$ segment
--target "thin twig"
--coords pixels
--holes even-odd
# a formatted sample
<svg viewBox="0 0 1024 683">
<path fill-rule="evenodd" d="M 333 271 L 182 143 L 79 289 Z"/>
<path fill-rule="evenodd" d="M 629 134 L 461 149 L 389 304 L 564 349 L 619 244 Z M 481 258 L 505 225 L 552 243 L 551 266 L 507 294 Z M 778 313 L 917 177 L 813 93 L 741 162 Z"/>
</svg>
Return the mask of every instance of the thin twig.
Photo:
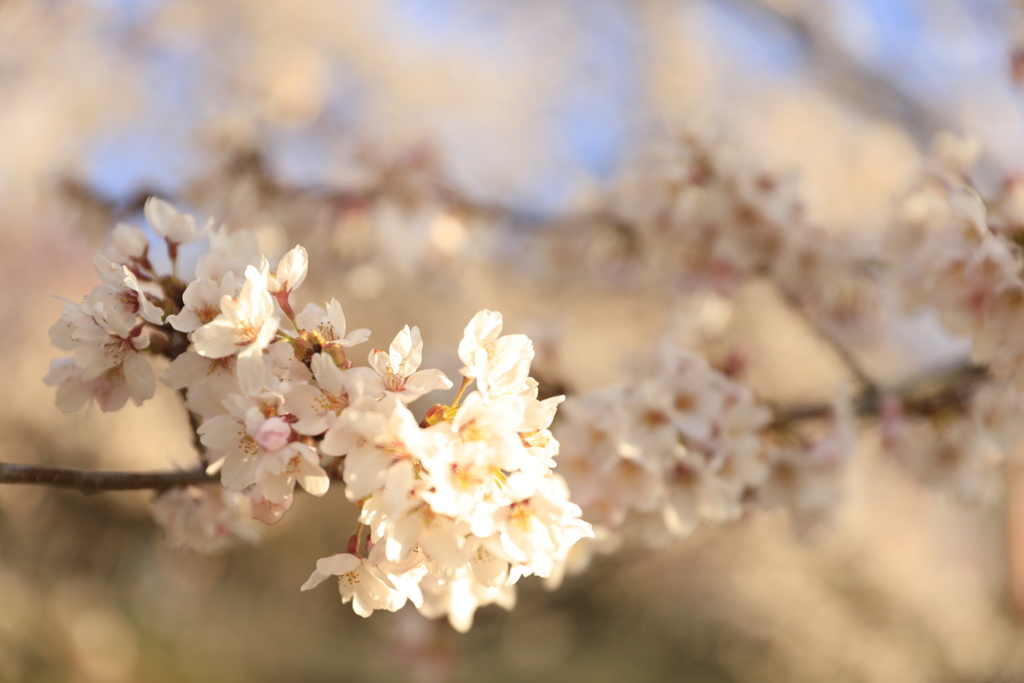
<svg viewBox="0 0 1024 683">
<path fill-rule="evenodd" d="M 199 456 L 199 462 L 204 468 L 209 465 L 209 460 L 206 448 L 202 442 L 198 430 L 202 423 L 201 418 L 189 409 L 187 402 L 187 390 L 182 388 L 179 392 L 182 399 L 184 407 L 188 416 L 190 425 L 193 435 L 193 445 Z"/>
<path fill-rule="evenodd" d="M 848 371 L 855 376 L 862 385 L 864 394 L 876 398 L 880 393 L 878 384 L 865 369 L 859 360 L 849 347 L 845 344 L 810 311 L 803 305 L 798 296 L 773 279 L 773 284 L 782 301 L 795 313 L 805 321 L 819 339 L 828 345 L 839 358 Z"/>
</svg>

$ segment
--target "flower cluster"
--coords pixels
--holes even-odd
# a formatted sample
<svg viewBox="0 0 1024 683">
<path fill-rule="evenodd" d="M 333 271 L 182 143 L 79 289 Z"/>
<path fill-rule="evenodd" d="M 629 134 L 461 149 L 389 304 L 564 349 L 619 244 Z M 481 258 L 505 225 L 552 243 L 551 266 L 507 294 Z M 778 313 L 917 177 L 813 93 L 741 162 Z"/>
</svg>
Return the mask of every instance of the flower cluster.
<svg viewBox="0 0 1024 683">
<path fill-rule="evenodd" d="M 1024 189 L 1019 182 L 1009 182 L 991 207 L 987 207 L 965 178 L 965 170 L 973 160 L 969 150 L 949 149 L 954 143 L 947 136 L 939 139 L 932 170 L 905 200 L 899 217 L 888 234 L 888 250 L 898 262 L 895 275 L 909 309 L 932 308 L 949 333 L 971 337 L 973 361 L 988 365 L 994 376 L 1024 388 L 1024 285 L 1021 275 L 1024 258 Z"/>
<path fill-rule="evenodd" d="M 158 497 L 152 510 L 171 541 L 210 551 L 222 545 L 234 524 L 234 498 L 246 494 L 254 518 L 272 525 L 293 506 L 296 485 L 316 497 L 327 493 L 333 479 L 343 481 L 346 497 L 360 508 L 358 527 L 344 552 L 320 560 L 304 590 L 336 574 L 342 598 L 364 617 L 377 609 L 394 610 L 411 601 L 427 616 L 447 615 L 454 628 L 468 630 L 477 606 L 495 603 L 511 607 L 515 583 L 524 575 L 552 576 L 575 541 L 592 534 L 561 478 L 552 472 L 559 445 L 548 430 L 562 397 L 538 400 L 538 383 L 529 376 L 534 346 L 526 335 L 502 335 L 502 315 L 485 310 L 473 317 L 458 348 L 464 382 L 452 405 L 434 405 L 420 421 L 407 406 L 430 392 L 454 386 L 440 370 L 420 369 L 424 345 L 417 327 L 401 329 L 387 351 L 371 350 L 367 366 L 356 366 L 349 355 L 370 336 L 367 329 L 350 330 L 338 300 L 294 310 L 292 296 L 307 278 L 308 256 L 298 245 L 271 267 L 249 233 L 202 228 L 158 198 L 148 201 L 145 212 L 152 228 L 167 244 L 174 272 L 162 275 L 150 264 L 146 235 L 138 227 L 118 226 L 106 253 L 95 257 L 102 283 L 81 303 L 68 302 L 51 335 L 55 344 L 75 353 L 54 364 L 46 380 L 58 386 L 58 406 L 70 412 L 95 399 L 103 410 L 118 410 L 130 396 L 137 404 L 154 395 L 154 373 L 144 353 L 171 359 L 160 379 L 186 395 L 211 473 L 218 472 L 226 491 L 208 486 L 171 490 Z M 179 278 L 178 245 L 206 238 L 211 246 L 187 280 Z"/>
<path fill-rule="evenodd" d="M 961 501 L 971 503 L 992 498 L 999 490 L 999 470 L 1024 435 L 1024 427 L 1019 418 L 1024 408 L 1024 398 L 1011 384 L 995 382 L 982 386 L 968 399 L 937 407 L 922 414 L 909 414 L 907 403 L 892 397 L 883 404 L 881 424 L 882 445 L 886 453 L 922 483 L 948 492 Z"/>
<path fill-rule="evenodd" d="M 561 469 L 586 517 L 595 524 L 596 542 L 581 546 L 581 553 L 615 548 L 624 537 L 638 537 L 653 545 L 662 545 L 673 538 L 689 535 L 701 523 L 721 523 L 736 519 L 749 507 L 786 507 L 802 525 L 820 520 L 836 503 L 846 463 L 856 444 L 854 420 L 847 401 L 837 404 L 830 427 L 812 443 L 774 433 L 772 412 L 756 400 L 750 389 L 709 366 L 701 357 L 665 342 L 655 362 L 625 386 L 589 394 L 567 401 L 564 411 L 566 419 L 559 432 L 562 444 Z"/>
<path fill-rule="evenodd" d="M 864 325 L 878 306 L 878 293 L 871 269 L 875 256 L 870 244 L 853 235 L 832 234 L 808 221 L 795 177 L 769 172 L 750 163 L 746 156 L 697 134 L 688 134 L 663 145 L 620 176 L 602 210 L 610 223 L 628 231 L 631 254 L 643 274 L 729 294 L 752 277 L 768 277 L 784 292 L 825 322 L 850 328 Z"/>
<path fill-rule="evenodd" d="M 420 378 L 410 372 L 418 365 L 420 346 L 403 331 L 387 353 L 372 358 L 385 381 L 384 398 L 350 407 L 343 417 L 354 438 L 345 462 L 346 495 L 361 504 L 360 522 L 368 528 L 365 557 L 359 555 L 360 536 L 353 536 L 347 552 L 322 559 L 304 589 L 337 574 L 342 597 L 364 616 L 376 609 L 394 610 L 410 600 L 427 616 L 445 615 L 460 632 L 469 629 L 477 606 L 496 603 L 509 607 L 514 599 L 513 584 L 524 575 L 550 576 L 576 541 L 591 534 L 560 477 L 551 473 L 559 445 L 548 429 L 562 397 L 539 401 L 536 382 L 528 376 L 534 348 L 525 335 L 501 335 L 501 314 L 482 310 L 470 323 L 459 346 L 464 389 L 475 379 L 478 388 L 451 406 L 434 406 L 420 426 L 404 404 L 403 387 L 410 387 L 415 398 L 427 382 L 439 382 L 443 377 Z"/>
<path fill-rule="evenodd" d="M 151 512 L 156 522 L 163 528 L 165 540 L 173 546 L 190 547 L 198 551 L 210 553 L 219 551 L 228 547 L 234 535 L 246 535 L 246 528 L 239 523 L 237 512 L 240 496 L 215 484 L 173 488 L 158 496 L 151 505 Z"/>
</svg>

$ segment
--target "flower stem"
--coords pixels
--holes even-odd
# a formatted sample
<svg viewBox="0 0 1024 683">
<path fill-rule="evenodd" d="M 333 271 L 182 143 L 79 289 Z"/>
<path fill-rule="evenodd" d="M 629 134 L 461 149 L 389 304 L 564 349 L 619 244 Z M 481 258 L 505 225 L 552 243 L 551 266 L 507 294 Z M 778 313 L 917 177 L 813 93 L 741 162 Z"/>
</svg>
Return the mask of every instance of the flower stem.
<svg viewBox="0 0 1024 683">
<path fill-rule="evenodd" d="M 467 377 L 464 378 L 460 387 L 451 406 L 453 408 L 457 407 L 462 399 L 464 392 L 473 381 L 473 379 Z"/>
</svg>

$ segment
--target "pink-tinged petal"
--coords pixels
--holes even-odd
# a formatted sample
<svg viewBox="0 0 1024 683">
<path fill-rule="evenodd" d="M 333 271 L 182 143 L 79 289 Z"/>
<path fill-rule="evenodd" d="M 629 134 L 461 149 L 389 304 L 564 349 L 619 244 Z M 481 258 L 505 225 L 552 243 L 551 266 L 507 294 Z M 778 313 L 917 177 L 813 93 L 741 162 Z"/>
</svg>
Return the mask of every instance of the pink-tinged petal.
<svg viewBox="0 0 1024 683">
<path fill-rule="evenodd" d="M 312 303 L 308 303 L 296 316 L 296 321 L 301 330 L 314 330 L 319 327 L 323 319 L 327 316 L 327 312 L 323 308 Z"/>
<path fill-rule="evenodd" d="M 371 449 L 356 449 L 349 452 L 346 458 L 344 469 L 344 480 L 347 486 L 346 493 L 349 500 L 358 500 L 371 494 L 383 485 L 388 466 L 387 461 Z"/>
<path fill-rule="evenodd" d="M 265 348 L 272 343 L 279 327 L 279 322 L 277 318 L 271 317 L 265 320 L 261 327 L 256 340 L 253 344 L 261 349 Z"/>
<path fill-rule="evenodd" d="M 414 373 L 405 382 L 405 389 L 404 393 L 407 395 L 415 395 L 417 398 L 427 393 L 438 390 L 446 390 L 453 387 L 453 383 L 448 379 L 444 373 L 436 369 L 429 369 Z"/>
<path fill-rule="evenodd" d="M 370 365 L 377 374 L 381 377 L 386 377 L 390 367 L 390 358 L 387 352 L 380 350 L 374 350 L 369 353 L 368 360 Z"/>
<path fill-rule="evenodd" d="M 236 325 L 225 317 L 222 316 L 195 330 L 192 334 L 192 341 L 197 354 L 209 358 L 220 358 L 232 355 L 239 349 L 235 335 Z"/>
<path fill-rule="evenodd" d="M 185 307 L 179 314 L 168 316 L 166 320 L 175 330 L 187 333 L 195 331 L 203 323 L 194 310 Z"/>
<path fill-rule="evenodd" d="M 241 449 L 243 440 L 247 439 L 251 442 L 251 438 L 246 434 L 244 428 L 237 419 L 229 415 L 218 415 L 204 422 L 197 430 L 203 445 L 209 448 L 226 452 L 231 452 Z"/>
<path fill-rule="evenodd" d="M 370 616 L 374 610 L 374 605 L 368 601 L 363 599 L 362 595 L 358 591 L 354 593 L 352 601 L 353 609 L 356 614 L 365 618 Z"/>
<path fill-rule="evenodd" d="M 157 197 L 149 197 L 144 206 L 144 213 L 150 225 L 159 236 L 171 242 L 182 244 L 194 241 L 202 236 L 203 231 L 196 229 L 193 217 L 179 212 L 167 202 Z"/>
<path fill-rule="evenodd" d="M 328 428 L 320 445 L 320 449 L 323 454 L 329 456 L 340 456 L 346 454 L 355 447 L 360 437 L 357 431 L 346 420 L 337 420 Z"/>
<path fill-rule="evenodd" d="M 155 375 L 148 361 L 139 354 L 129 352 L 123 365 L 123 372 L 128 389 L 132 399 L 139 406 L 144 401 L 153 397 L 155 390 Z"/>
<path fill-rule="evenodd" d="M 456 534 L 451 519 L 437 515 L 431 515 L 427 520 L 419 540 L 420 546 L 427 556 L 445 566 L 459 566 L 465 563 L 467 559 L 467 553 L 461 546 L 462 538 Z"/>
<path fill-rule="evenodd" d="M 335 575 L 339 576 L 354 570 L 360 565 L 361 561 L 357 556 L 349 553 L 340 553 L 324 558 L 319 559 L 316 564 L 317 571 L 327 576 Z"/>
<path fill-rule="evenodd" d="M 292 431 L 290 425 L 281 417 L 275 416 L 267 419 L 262 422 L 257 429 L 253 437 L 257 444 L 266 451 L 273 452 L 279 451 L 290 443 L 292 435 Z"/>
<path fill-rule="evenodd" d="M 476 579 L 485 586 L 492 587 L 502 585 L 508 579 L 509 563 L 481 547 L 478 551 L 471 564 L 471 568 Z"/>
<path fill-rule="evenodd" d="M 221 290 L 221 286 L 215 281 L 210 279 L 200 278 L 190 283 L 186 288 L 182 296 L 183 302 L 187 308 L 197 310 L 205 308 L 212 305 L 218 307 L 221 299 L 224 294 Z"/>
<path fill-rule="evenodd" d="M 477 508 L 476 513 L 471 521 L 471 528 L 473 535 L 482 538 L 487 538 L 499 532 L 504 529 L 508 521 L 508 508 L 500 508 L 495 505 L 481 503 Z"/>
<path fill-rule="evenodd" d="M 502 317 L 500 313 L 484 309 L 476 314 L 465 329 L 463 338 L 460 342 L 458 349 L 458 354 L 465 366 L 463 374 L 470 378 L 474 376 L 471 372 L 467 375 L 467 371 L 471 371 L 476 362 L 476 352 L 482 344 L 496 340 L 502 328 Z"/>
<path fill-rule="evenodd" d="M 416 471 L 412 461 L 406 459 L 395 463 L 389 468 L 385 476 L 384 489 L 385 504 L 389 509 L 397 510 L 405 506 L 407 500 L 416 478 Z"/>
<path fill-rule="evenodd" d="M 421 508 L 407 513 L 396 522 L 390 534 L 385 537 L 385 558 L 392 562 L 402 562 L 416 547 L 423 528 L 422 522 L 423 518 Z"/>
<path fill-rule="evenodd" d="M 292 291 L 298 288 L 306 278 L 308 267 L 308 255 L 306 251 L 300 244 L 281 257 L 274 276 L 282 290 Z"/>
<path fill-rule="evenodd" d="M 88 386 L 80 381 L 70 380 L 59 385 L 56 392 L 55 402 L 57 409 L 64 413 L 75 413 L 93 397 L 93 390 Z M 124 394 L 124 399 L 115 410 L 123 406 L 127 399 L 128 393 L 125 387 Z"/>
<path fill-rule="evenodd" d="M 104 381 L 93 385 L 93 395 L 102 412 L 111 412 L 116 411 L 123 407 L 129 398 L 129 391 L 127 385 L 123 382 L 112 382 Z"/>
<path fill-rule="evenodd" d="M 273 503 L 279 504 L 284 502 L 288 497 L 293 495 L 294 490 L 295 480 L 292 476 L 285 474 L 277 474 L 265 471 L 257 477 L 257 481 L 265 498 Z"/>
<path fill-rule="evenodd" d="M 349 347 L 361 344 L 365 342 L 370 338 L 371 334 L 370 330 L 365 328 L 359 328 L 351 332 L 343 338 L 338 340 L 339 344 L 344 347 Z"/>
<path fill-rule="evenodd" d="M 172 361 L 160 376 L 161 381 L 171 388 L 176 390 L 195 386 L 204 380 L 210 372 L 212 365 L 212 361 L 201 356 L 194 352 L 190 351 L 180 355 Z"/>
<path fill-rule="evenodd" d="M 417 326 L 410 328 L 407 324 L 395 337 L 389 349 L 389 358 L 391 367 L 394 374 L 404 377 L 410 375 L 418 368 L 422 361 L 422 349 L 423 345 L 421 335 Z"/>
<path fill-rule="evenodd" d="M 248 450 L 238 449 L 226 453 L 221 472 L 221 483 L 231 491 L 240 491 L 256 482 L 256 471 L 259 461 L 257 449 L 253 448 Z"/>
<path fill-rule="evenodd" d="M 333 297 L 324 314 L 337 339 L 341 339 L 346 336 L 347 322 L 341 304 Z M 321 320 L 316 324 L 320 324 Z"/>
<path fill-rule="evenodd" d="M 254 519 L 268 525 L 273 525 L 280 521 L 288 510 L 292 507 L 294 500 L 294 496 L 287 497 L 286 500 L 280 503 L 274 503 L 266 499 L 262 494 L 261 488 L 257 485 L 250 491 L 251 514 Z"/>
<path fill-rule="evenodd" d="M 156 325 L 163 325 L 164 312 L 149 300 L 141 288 L 136 277 L 131 271 L 124 267 L 124 271 L 126 275 L 124 284 L 136 292 L 139 308 L 138 312 L 141 317 L 147 321 Z"/>
<path fill-rule="evenodd" d="M 314 570 L 308 580 L 301 586 L 300 590 L 303 591 L 309 590 L 319 585 L 326 580 L 332 575 L 323 573 L 318 570 Z"/>
<path fill-rule="evenodd" d="M 451 589 L 451 595 L 448 612 L 448 620 L 453 629 L 460 633 L 467 633 L 472 626 L 474 615 L 478 605 L 477 599 L 470 591 L 468 584 L 462 580 L 454 584 Z"/>
<path fill-rule="evenodd" d="M 316 496 L 322 496 L 329 490 L 330 484 L 330 480 L 325 471 L 317 465 L 313 465 L 303 461 L 298 473 L 298 484 L 309 493 Z"/>
<path fill-rule="evenodd" d="M 325 354 L 317 353 L 311 359 L 310 367 L 318 384 L 324 391 L 334 395 L 341 395 L 346 393 L 345 374 L 335 363 L 331 357 Z"/>
<path fill-rule="evenodd" d="M 131 339 L 132 346 L 135 350 L 140 351 L 149 347 L 151 339 L 148 332 L 144 332 Z"/>
<path fill-rule="evenodd" d="M 307 435 L 317 435 L 323 433 L 328 427 L 326 415 L 322 414 L 324 409 L 329 407 L 322 391 L 316 387 L 306 384 L 301 384 L 290 389 L 285 396 L 284 410 L 298 418 L 298 422 L 291 426 L 297 433 Z"/>
<path fill-rule="evenodd" d="M 266 372 L 262 350 L 251 345 L 239 354 L 236 364 L 236 372 L 240 388 L 243 394 L 253 396 L 261 392 L 265 386 Z"/>
</svg>

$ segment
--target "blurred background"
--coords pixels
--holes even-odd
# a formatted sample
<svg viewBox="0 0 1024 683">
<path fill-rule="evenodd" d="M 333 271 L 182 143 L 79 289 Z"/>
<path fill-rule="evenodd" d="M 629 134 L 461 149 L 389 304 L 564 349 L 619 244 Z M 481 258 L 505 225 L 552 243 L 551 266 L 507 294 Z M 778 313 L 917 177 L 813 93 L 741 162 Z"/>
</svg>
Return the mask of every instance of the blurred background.
<svg viewBox="0 0 1024 683">
<path fill-rule="evenodd" d="M 529 333 L 538 345 L 537 376 L 572 394 L 622 381 L 630 361 L 707 307 L 666 287 L 626 286 L 586 260 L 551 263 L 550 225 L 589 206 L 644 146 L 684 129 L 725 139 L 761 166 L 797 175 L 810 219 L 830 230 L 876 235 L 888 225 L 899 196 L 917 179 L 929 140 L 944 127 L 978 136 L 986 150 L 979 178 L 994 184 L 1022 167 L 1024 119 L 1012 72 L 1021 22 L 1009 0 L 372 0 L 317 1 L 0 0 L 0 379 L 9 398 L 0 414 L 0 460 L 99 469 L 162 469 L 194 462 L 187 419 L 175 393 L 160 386 L 154 401 L 113 414 L 62 416 L 41 379 L 56 351 L 46 336 L 62 305 L 52 294 L 78 300 L 95 284 L 89 256 L 119 220 L 142 224 L 141 201 L 157 193 L 185 210 L 257 231 L 270 257 L 300 242 L 310 250 L 310 274 L 300 304 L 338 297 L 352 327 L 369 327 L 379 349 L 406 323 L 423 329 L 426 366 L 457 374 L 456 345 L 466 321 L 481 307 L 503 311 L 508 331 Z M 0 486 L 0 681 L 575 681 L 1011 681 L 1024 679 L 1024 623 L 1012 597 L 1009 556 L 1013 495 L 970 509 L 917 485 L 874 453 L 869 429 L 832 528 L 812 539 L 797 538 L 783 515 L 759 514 L 654 551 L 633 550 L 602 559 L 553 594 L 526 579 L 514 612 L 486 607 L 465 637 L 407 610 L 362 620 L 329 589 L 299 593 L 317 558 L 334 551 L 351 531 L 354 511 L 337 487 L 321 500 L 302 497 L 280 525 L 260 528 L 264 540 L 212 556 L 170 548 L 148 514 L 149 493 L 82 494 L 31 487 Z M 750 358 L 748 379 L 761 394 L 781 402 L 827 400 L 843 371 L 833 354 L 761 286 L 740 291 L 721 332 Z M 960 358 L 966 347 L 924 319 L 906 342 L 931 361 Z M 915 363 L 905 354 L 876 367 L 910 374 Z"/>
</svg>

